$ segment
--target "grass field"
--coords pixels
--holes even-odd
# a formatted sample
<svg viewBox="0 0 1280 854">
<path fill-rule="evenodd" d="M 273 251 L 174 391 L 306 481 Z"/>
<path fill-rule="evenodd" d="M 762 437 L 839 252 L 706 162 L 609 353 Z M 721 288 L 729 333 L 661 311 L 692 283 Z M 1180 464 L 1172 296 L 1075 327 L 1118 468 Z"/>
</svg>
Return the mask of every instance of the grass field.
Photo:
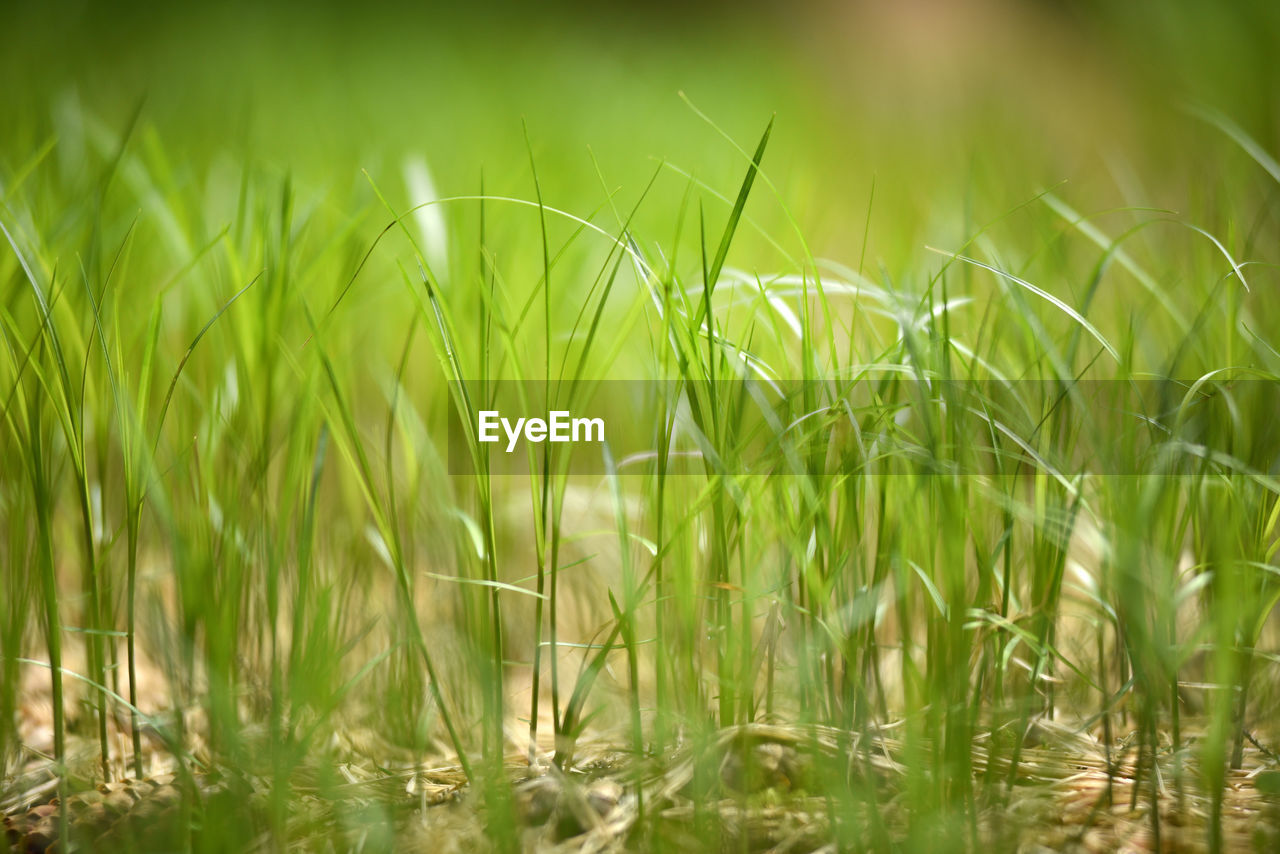
<svg viewBox="0 0 1280 854">
<path fill-rule="evenodd" d="M 1280 841 L 1280 207 L 1280 13 L 1270 3 L 913 3 L 614 7 L 561 3 L 444 10 L 394 3 L 152 8 L 142 4 L 16 4 L 0 11 L 0 629 L 0 810 L 12 850 L 1277 851 Z M 603 443 L 480 442 L 481 412 L 543 417 L 552 409 L 602 421 Z"/>
</svg>

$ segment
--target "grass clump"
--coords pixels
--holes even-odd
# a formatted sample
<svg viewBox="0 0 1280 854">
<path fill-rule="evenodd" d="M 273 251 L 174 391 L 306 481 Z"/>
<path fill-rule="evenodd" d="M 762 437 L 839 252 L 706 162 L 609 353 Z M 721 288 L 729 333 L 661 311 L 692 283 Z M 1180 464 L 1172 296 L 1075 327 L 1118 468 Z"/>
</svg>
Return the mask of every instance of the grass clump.
<svg viewBox="0 0 1280 854">
<path fill-rule="evenodd" d="M 756 127 L 749 146 L 722 143 L 707 176 L 668 161 L 612 172 L 594 152 L 586 178 L 526 129 L 515 174 L 479 167 L 438 194 L 424 160 L 385 156 L 324 183 L 244 157 L 183 160 L 172 132 L 143 109 L 119 125 L 73 103 L 56 108 L 56 132 L 8 136 L 0 163 L 0 554 L 0 802 L 14 849 L 148 850 L 464 848 L 827 850 L 1142 849 L 1269 850 L 1277 838 L 1275 728 L 1280 480 L 1276 465 L 1275 164 L 1267 144 L 1223 116 L 1206 112 L 1207 151 L 1243 158 L 1222 180 L 1257 215 L 1246 230 L 1224 202 L 1196 215 L 1070 185 L 1028 185 L 1013 204 L 975 177 L 969 199 L 928 220 L 886 221 L 868 197 L 834 262 L 821 256 L 788 189 L 787 121 Z M 598 415 L 607 426 L 603 443 L 487 445 L 477 419 L 489 411 Z M 878 231 L 893 232 L 887 252 L 867 251 Z"/>
</svg>

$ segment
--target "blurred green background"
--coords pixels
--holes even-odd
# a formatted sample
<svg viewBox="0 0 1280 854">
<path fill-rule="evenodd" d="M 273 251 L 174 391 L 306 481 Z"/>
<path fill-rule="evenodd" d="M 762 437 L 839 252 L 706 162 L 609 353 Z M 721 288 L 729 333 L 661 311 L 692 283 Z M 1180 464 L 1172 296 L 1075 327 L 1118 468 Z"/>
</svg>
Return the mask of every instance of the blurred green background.
<svg viewBox="0 0 1280 854">
<path fill-rule="evenodd" d="M 532 4 L 309 3 L 169 4 L 48 2 L 9 4 L 0 31 L 0 148 L 9 169 L 57 131 L 64 167 L 78 155 L 66 141 L 77 103 L 111 132 L 122 132 L 137 106 L 191 181 L 214 183 L 227 159 L 289 172 L 297 185 L 327 190 L 363 186 L 362 167 L 383 184 L 397 184 L 403 155 L 425 156 L 442 194 L 475 192 L 483 169 L 489 190 L 528 197 L 532 190 L 521 120 L 545 169 L 547 202 L 580 211 L 603 196 L 588 148 L 598 159 L 607 184 L 634 199 L 660 157 L 729 193 L 739 180 L 742 162 L 677 96 L 682 91 L 740 143 L 750 145 L 772 113 L 779 119 L 765 166 L 818 253 L 847 261 L 858 258 L 873 180 L 876 188 L 868 256 L 897 273 L 915 266 L 922 243 L 960 239 L 965 216 L 983 223 L 1059 181 L 1076 207 L 1165 206 L 1214 231 L 1224 209 L 1243 219 L 1257 214 L 1260 199 L 1219 199 L 1238 171 L 1262 173 L 1220 133 L 1185 113 L 1186 104 L 1207 105 L 1228 115 L 1270 151 L 1280 139 L 1280 81 L 1272 53 L 1280 42 L 1280 8 L 1263 0 L 1210 4 L 1181 1 L 1112 3 L 911 0 L 891 3 L 575 3 Z M 670 221 L 671 205 L 646 206 L 653 225 Z M 659 186 L 678 198 L 683 181 L 670 172 Z M 756 201 L 766 228 L 780 221 L 767 204 Z"/>
</svg>

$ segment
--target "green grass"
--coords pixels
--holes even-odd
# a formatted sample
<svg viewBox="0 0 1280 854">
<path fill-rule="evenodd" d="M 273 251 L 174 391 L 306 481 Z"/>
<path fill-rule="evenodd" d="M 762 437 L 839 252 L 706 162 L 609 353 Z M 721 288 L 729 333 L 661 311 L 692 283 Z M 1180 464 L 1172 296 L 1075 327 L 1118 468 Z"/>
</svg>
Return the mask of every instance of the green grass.
<svg viewBox="0 0 1280 854">
<path fill-rule="evenodd" d="M 415 46 L 387 9 L 356 21 L 326 10 L 278 57 L 268 48 L 294 21 L 266 13 L 259 27 L 211 13 L 197 39 L 170 22 L 108 21 L 104 33 L 132 40 L 144 70 L 192 43 L 213 52 L 246 36 L 247 62 L 183 62 L 143 100 L 93 71 L 132 68 L 79 30 L 85 49 L 31 93 L 5 96 L 14 120 L 0 135 L 0 803 L 28 806 L 52 779 L 73 839 L 78 815 L 64 797 L 100 781 L 172 772 L 180 811 L 164 839 L 123 829 L 84 843 L 130 850 L 356 849 L 478 843 L 509 851 L 551 838 L 529 823 L 526 776 L 619 781 L 618 827 L 591 830 L 611 846 L 754 850 L 782 841 L 852 850 L 1012 850 L 1057 828 L 1068 770 L 1101 761 L 1093 779 L 1148 837 L 1220 850 L 1274 844 L 1280 593 L 1280 491 L 1275 420 L 1280 360 L 1275 298 L 1280 180 L 1268 58 L 1247 48 L 1275 19 L 1177 9 L 1142 51 L 1195 109 L 1171 106 L 1112 49 L 1119 103 L 1114 127 L 1076 110 L 1078 138 L 1046 140 L 1029 120 L 1041 106 L 1003 77 L 983 104 L 894 83 L 937 109 L 948 142 L 890 111 L 762 22 L 708 17 L 675 31 L 650 21 L 609 47 L 611 28 L 532 26 L 510 57 L 466 16 L 444 19 L 420 66 L 395 64 Z M 526 445 L 515 462 L 476 439 L 476 413 L 500 405 L 536 414 L 553 407 L 604 417 L 608 446 Z M 1230 55 L 1257 74 L 1255 98 L 1231 88 L 1239 69 L 1186 82 L 1178 51 L 1201 15 L 1203 62 Z M 423 117 L 393 96 L 430 85 L 452 67 L 476 73 Z M 1096 10 L 1075 24 L 1105 44 L 1136 45 L 1144 23 Z M 179 100 L 195 93 L 222 118 L 238 91 L 248 106 L 241 131 L 209 137 L 211 117 Z M 317 55 L 346 24 L 362 66 L 346 78 Z M 566 837 L 592 827 L 589 787 L 555 813 Z M 1242 768 L 1256 780 L 1258 817 L 1242 832 L 1232 810 Z M 850 134 L 844 101 L 865 109 L 866 125 Z M 455 783 L 464 806 L 425 806 Z M 961 77 L 986 81 L 981 61 L 960 58 Z M 1110 827 L 1106 801 L 1079 828 Z M 1188 156 L 1174 163 L 1159 146 L 1175 137 Z M 1068 90 L 1043 61 L 1048 96 Z M 583 80 L 577 104 L 551 93 Z M 362 133 L 363 109 L 387 138 Z"/>
</svg>

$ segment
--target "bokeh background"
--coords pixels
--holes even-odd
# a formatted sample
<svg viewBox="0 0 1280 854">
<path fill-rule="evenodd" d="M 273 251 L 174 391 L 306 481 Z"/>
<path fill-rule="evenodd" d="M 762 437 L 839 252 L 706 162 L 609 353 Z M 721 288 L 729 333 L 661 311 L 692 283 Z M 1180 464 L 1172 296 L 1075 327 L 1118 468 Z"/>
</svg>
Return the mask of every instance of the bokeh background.
<svg viewBox="0 0 1280 854">
<path fill-rule="evenodd" d="M 1274 55 L 1280 40 L 1280 7 L 1262 0 L 1207 4 L 1180 0 L 1117 3 L 908 0 L 901 2 L 579 3 L 448 4 L 384 2 L 180 4 L 56 2 L 6 4 L 0 35 L 0 146 L 11 163 L 87 114 L 118 135 L 137 109 L 191 180 L 217 182 L 220 165 L 242 159 L 292 175 L 296 185 L 330 189 L 363 183 L 362 168 L 391 185 L 405 154 L 424 156 L 442 194 L 475 192 L 483 170 L 489 189 L 527 196 L 531 189 L 522 122 L 548 172 L 547 201 L 578 210 L 602 197 L 592 153 L 609 186 L 634 199 L 660 157 L 729 193 L 740 179 L 741 158 L 677 96 L 681 91 L 733 138 L 749 146 L 772 114 L 778 121 L 765 167 L 818 253 L 848 262 L 859 255 L 873 182 L 875 191 L 868 256 L 898 272 L 917 266 L 920 245 L 959 237 L 966 220 L 985 222 L 1059 181 L 1077 207 L 1165 206 L 1213 231 L 1228 208 L 1245 230 L 1262 201 L 1222 205 L 1219 196 L 1236 171 L 1258 169 L 1218 131 L 1186 112 L 1190 105 L 1221 110 L 1270 151 L 1280 139 L 1280 76 Z M 683 180 L 669 172 L 657 189 L 679 196 Z M 654 224 L 670 219 L 670 206 L 648 205 Z M 760 202 L 765 227 L 780 217 Z M 73 161 L 77 150 L 64 143 L 57 157 Z"/>
</svg>

